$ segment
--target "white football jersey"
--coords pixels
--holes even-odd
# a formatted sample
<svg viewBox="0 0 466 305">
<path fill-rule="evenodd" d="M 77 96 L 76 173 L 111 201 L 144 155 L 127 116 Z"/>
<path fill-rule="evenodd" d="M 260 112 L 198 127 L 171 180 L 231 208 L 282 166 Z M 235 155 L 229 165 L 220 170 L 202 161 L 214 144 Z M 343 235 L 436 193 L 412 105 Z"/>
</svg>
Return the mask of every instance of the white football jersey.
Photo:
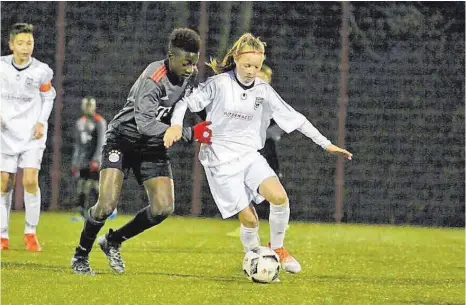
<svg viewBox="0 0 466 305">
<path fill-rule="evenodd" d="M 19 69 L 13 65 L 13 55 L 0 57 L 0 73 L 1 79 L 0 88 L 1 92 L 0 107 L 1 122 L 2 126 L 1 133 L 1 153 L 13 155 L 34 148 L 45 148 L 47 129 L 47 121 L 49 117 L 55 96 L 55 91 L 51 84 L 53 76 L 53 72 L 48 65 L 34 58 L 31 61 L 25 68 Z M 34 140 L 34 127 L 39 122 L 43 122 L 45 129 L 45 135 L 39 140 Z"/>
<path fill-rule="evenodd" d="M 324 148 L 332 143 L 319 133 L 305 117 L 285 102 L 269 84 L 256 77 L 253 85 L 249 87 L 244 86 L 238 81 L 234 71 L 230 71 L 210 78 L 199 86 L 193 93 L 177 103 L 171 121 L 172 125 L 182 125 L 185 112 L 188 106 L 192 112 L 198 112 L 205 108 L 207 114 L 206 121 L 213 121 L 211 127 L 213 134 L 212 145 L 202 144 L 199 156 L 201 163 L 205 166 L 216 166 L 239 158 L 251 152 L 255 152 L 263 148 L 266 140 L 266 132 L 272 117 L 279 127 L 288 133 L 298 129 L 315 142 Z"/>
</svg>

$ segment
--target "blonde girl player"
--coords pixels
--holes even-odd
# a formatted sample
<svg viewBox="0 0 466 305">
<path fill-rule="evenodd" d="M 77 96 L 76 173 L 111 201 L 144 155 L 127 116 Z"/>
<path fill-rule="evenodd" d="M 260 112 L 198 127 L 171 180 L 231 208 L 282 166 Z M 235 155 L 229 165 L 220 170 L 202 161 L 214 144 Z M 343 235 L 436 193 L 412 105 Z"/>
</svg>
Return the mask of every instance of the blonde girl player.
<svg viewBox="0 0 466 305">
<path fill-rule="evenodd" d="M 36 235 L 36 231 L 39 221 L 41 202 L 41 194 L 38 181 L 38 176 L 45 147 L 47 134 L 47 122 L 51 113 L 55 96 L 55 90 L 51 84 L 53 72 L 48 65 L 32 57 L 34 47 L 33 26 L 25 23 L 17 23 L 12 26 L 9 39 L 9 45 L 12 55 L 2 56 L 0 60 L 1 90 L 1 101 L 0 119 L 1 131 L 1 188 L 0 223 L 1 251 L 9 249 L 9 236 L 8 232 L 11 203 L 11 199 L 14 177 L 18 167 L 23 169 L 23 177 L 25 212 L 25 242 L 27 250 L 33 252 L 42 251 Z"/>
<path fill-rule="evenodd" d="M 209 65 L 218 75 L 211 77 L 205 82 L 191 95 L 185 98 L 176 105 L 171 122 L 171 126 L 166 132 L 164 138 L 165 147 L 169 147 L 181 138 L 183 117 L 188 107 L 193 113 L 205 109 L 207 113 L 207 120 L 212 122 L 211 128 L 213 136 L 211 145 L 201 145 L 199 159 L 204 168 L 211 192 L 223 218 L 228 218 L 237 214 L 241 224 L 241 240 L 245 252 L 260 245 L 259 231 L 259 221 L 253 205 L 248 204 L 260 193 L 270 204 L 270 246 L 279 255 L 284 270 L 291 273 L 297 273 L 301 271 L 300 263 L 284 248 L 285 231 L 289 221 L 290 207 L 287 194 L 275 173 L 264 158 L 257 152 L 265 145 L 266 131 L 272 118 L 287 133 L 298 130 L 330 153 L 344 156 L 350 161 L 353 154 L 330 143 L 303 115 L 296 111 L 282 99 L 270 85 L 256 77 L 262 66 L 265 56 L 265 44 L 258 38 L 246 32 L 232 47 L 221 62 L 213 61 Z"/>
<path fill-rule="evenodd" d="M 280 171 L 278 158 L 276 148 L 276 144 L 282 136 L 283 132 L 275 123 L 276 122 L 271 122 L 267 130 L 266 134 L 266 140 L 264 146 L 264 148 L 259 151 L 266 160 L 271 167 L 276 173 L 279 178 L 282 178 Z M 263 63 L 261 70 L 257 73 L 256 77 L 260 78 L 269 84 L 271 84 L 273 72 L 271 68 Z M 241 225 L 238 228 L 232 231 L 227 233 L 226 235 L 232 237 L 241 237 Z M 264 199 L 262 196 L 258 195 L 255 200 L 256 204 L 261 204 L 268 205 L 267 201 L 263 203 Z M 289 224 L 286 229 L 289 230 Z"/>
</svg>

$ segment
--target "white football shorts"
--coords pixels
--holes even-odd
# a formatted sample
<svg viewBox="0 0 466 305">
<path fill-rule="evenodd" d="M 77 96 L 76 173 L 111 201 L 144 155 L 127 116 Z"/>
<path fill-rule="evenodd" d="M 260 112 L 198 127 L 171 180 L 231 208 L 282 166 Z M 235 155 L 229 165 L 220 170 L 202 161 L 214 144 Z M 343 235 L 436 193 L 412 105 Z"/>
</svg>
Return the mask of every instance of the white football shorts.
<svg viewBox="0 0 466 305">
<path fill-rule="evenodd" d="M 212 167 L 204 167 L 210 189 L 215 202 L 223 218 L 225 219 L 235 215 L 247 207 L 252 200 L 257 204 L 262 202 L 265 199 L 258 193 L 258 189 L 261 183 L 266 179 L 270 177 L 276 176 L 276 174 L 271 168 L 264 157 L 257 152 L 254 152 L 234 160 L 227 163 Z"/>
<path fill-rule="evenodd" d="M 0 169 L 2 172 L 15 173 L 17 172 L 17 168 L 34 168 L 40 170 L 44 151 L 44 148 L 34 148 L 15 155 L 1 154 L 1 160 Z"/>
</svg>

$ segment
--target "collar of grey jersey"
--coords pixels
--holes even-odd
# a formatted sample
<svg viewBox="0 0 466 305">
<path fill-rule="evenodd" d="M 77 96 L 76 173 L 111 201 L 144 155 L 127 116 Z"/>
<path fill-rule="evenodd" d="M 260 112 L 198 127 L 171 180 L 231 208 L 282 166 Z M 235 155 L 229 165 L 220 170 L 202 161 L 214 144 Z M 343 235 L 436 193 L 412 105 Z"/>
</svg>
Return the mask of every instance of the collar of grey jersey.
<svg viewBox="0 0 466 305">
<path fill-rule="evenodd" d="M 167 72 L 166 76 L 167 76 L 168 81 L 173 85 L 182 87 L 189 79 L 183 79 L 181 82 L 180 78 L 172 72 L 169 68 L 169 60 L 167 57 L 165 60 L 164 58 L 163 64 L 165 65 Z"/>
</svg>

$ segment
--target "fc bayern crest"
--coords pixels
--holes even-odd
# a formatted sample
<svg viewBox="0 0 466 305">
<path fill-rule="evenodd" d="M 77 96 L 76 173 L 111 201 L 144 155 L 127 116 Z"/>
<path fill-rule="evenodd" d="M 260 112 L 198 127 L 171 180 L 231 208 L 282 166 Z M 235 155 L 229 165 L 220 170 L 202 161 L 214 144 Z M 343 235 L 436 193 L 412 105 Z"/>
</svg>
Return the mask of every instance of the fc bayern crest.
<svg viewBox="0 0 466 305">
<path fill-rule="evenodd" d="M 254 110 L 255 110 L 263 103 L 264 99 L 265 98 L 257 97 L 256 98 L 254 106 Z"/>
<path fill-rule="evenodd" d="M 112 150 L 109 155 L 108 158 L 110 162 L 115 163 L 119 161 L 120 159 L 120 153 L 121 155 L 120 151 L 116 150 Z"/>
</svg>

